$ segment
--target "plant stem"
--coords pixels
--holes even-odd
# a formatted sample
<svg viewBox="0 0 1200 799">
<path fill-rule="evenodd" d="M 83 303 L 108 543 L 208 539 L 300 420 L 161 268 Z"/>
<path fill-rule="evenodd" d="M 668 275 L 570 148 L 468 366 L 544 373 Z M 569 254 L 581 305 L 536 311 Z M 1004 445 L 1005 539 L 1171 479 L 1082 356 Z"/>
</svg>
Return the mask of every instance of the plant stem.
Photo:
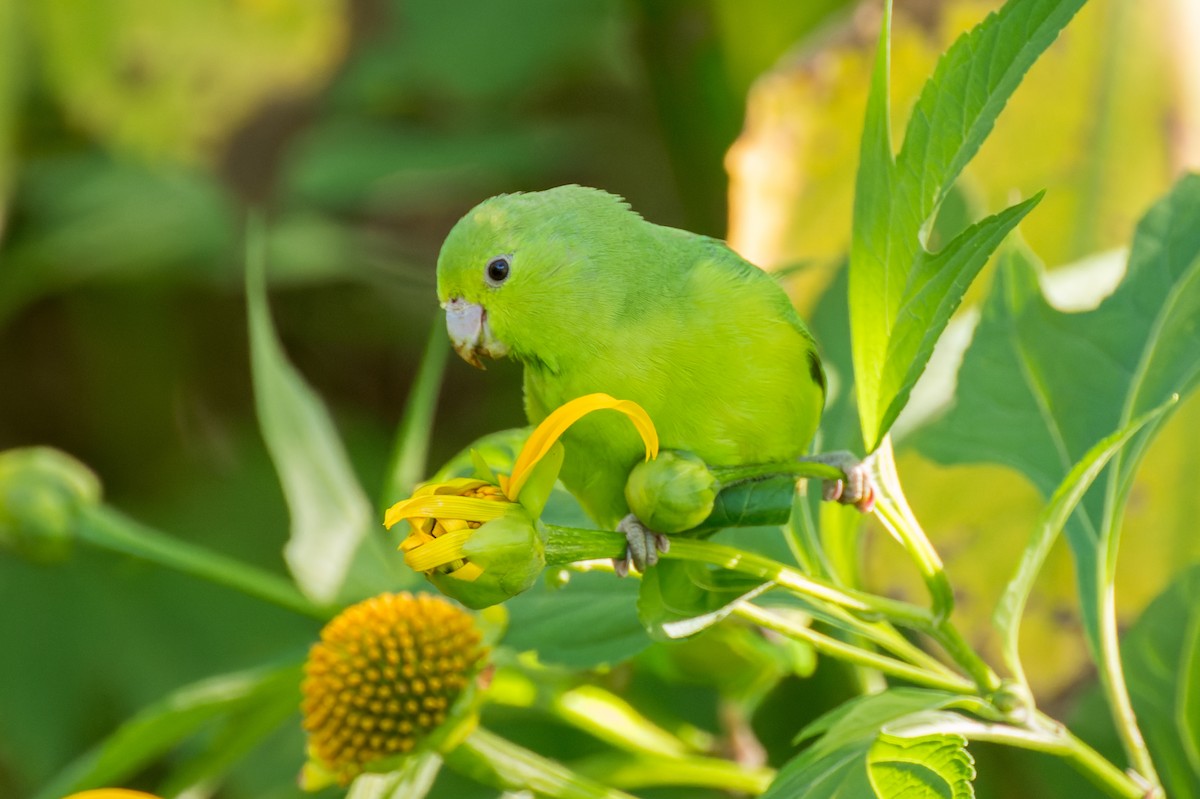
<svg viewBox="0 0 1200 799">
<path fill-rule="evenodd" d="M 1101 552 L 1096 564 L 1097 612 L 1097 671 L 1100 684 L 1110 709 L 1118 736 L 1133 768 L 1152 786 L 1161 790 L 1161 781 L 1139 726 L 1125 679 L 1120 650 L 1119 631 L 1115 592 L 1116 569 L 1121 535 L 1121 526 L 1129 491 L 1119 491 L 1117 485 L 1125 454 L 1118 452 L 1114 459 L 1106 489 L 1105 512 L 1101 529 Z"/>
<path fill-rule="evenodd" d="M 658 756 L 631 756 L 620 754 L 606 754 L 595 756 L 573 764 L 581 773 L 601 775 L 606 782 L 627 789 L 635 789 L 671 786 L 713 789 L 741 794 L 757 795 L 766 791 L 775 775 L 775 770 L 765 767 L 748 767 L 720 758 L 691 756 L 680 758 L 670 758 Z"/>
<path fill-rule="evenodd" d="M 332 609 L 320 607 L 301 594 L 292 583 L 281 577 L 240 561 L 172 537 L 143 525 L 110 508 L 95 506 L 83 509 L 79 518 L 79 537 L 90 544 L 110 551 L 132 556 L 234 589 L 300 614 L 324 621 L 335 615 Z"/>
<path fill-rule="evenodd" d="M 813 579 L 792 568 L 762 556 L 732 547 L 711 542 L 682 539 L 671 542 L 671 549 L 661 557 L 707 563 L 764 579 L 808 597 L 827 602 L 864 614 L 884 616 L 902 625 L 932 633 L 934 628 L 934 619 L 928 611 L 913 604 L 850 589 L 843 589 L 826 582 Z"/>
<path fill-rule="evenodd" d="M 953 591 L 939 556 L 909 506 L 898 477 L 890 436 L 886 436 L 872 457 L 873 476 L 877 482 L 878 495 L 875 507 L 877 516 L 893 536 L 899 541 L 915 563 L 931 595 L 934 626 L 932 634 L 949 655 L 975 680 L 981 692 L 986 696 L 998 690 L 1001 685 L 1000 679 L 967 642 L 951 620 L 954 604 Z"/>
<path fill-rule="evenodd" d="M 504 791 L 526 790 L 550 799 L 634 799 L 628 794 L 602 785 L 573 771 L 560 763 L 541 756 L 482 728 L 475 728 L 463 742 L 444 756 L 447 765 L 482 783 Z"/>
<path fill-rule="evenodd" d="M 954 675 L 947 677 L 907 663 L 863 649 L 815 631 L 805 625 L 797 624 L 778 614 L 744 601 L 738 603 L 734 610 L 735 614 L 758 625 L 812 645 L 817 651 L 855 665 L 863 666 L 920 685 L 958 693 L 973 693 L 975 686 L 971 681 Z"/>
<path fill-rule="evenodd" d="M 1142 786 L 1057 722 L 1038 712 L 1030 729 L 1001 725 L 977 724 L 962 732 L 968 739 L 1002 744 L 1018 748 L 1050 754 L 1066 760 L 1070 765 L 1111 796 L 1121 799 L 1145 799 L 1148 794 Z"/>
<path fill-rule="evenodd" d="M 831 623 L 843 625 L 849 632 L 861 635 L 902 657 L 928 672 L 939 674 L 946 680 L 955 676 L 941 663 L 908 641 L 886 623 L 869 621 L 858 617 L 855 613 L 883 616 L 909 627 L 936 637 L 938 633 L 932 615 L 918 606 L 847 589 L 843 589 L 824 581 L 815 580 L 785 565 L 761 556 L 712 542 L 672 537 L 671 548 L 662 557 L 708 563 L 769 580 L 822 603 L 822 611 Z M 543 525 L 546 532 L 546 558 L 548 566 L 563 565 L 581 560 L 621 557 L 625 550 L 625 538 L 619 533 L 588 529 Z"/>
<path fill-rule="evenodd" d="M 710 471 L 722 485 L 743 481 L 786 474 L 796 478 L 806 478 L 826 480 L 843 480 L 847 477 L 842 470 L 831 465 L 813 461 L 782 461 L 760 464 L 725 467 L 710 467 Z"/>
<path fill-rule="evenodd" d="M 1102 583 L 1099 611 L 1098 672 L 1099 681 L 1113 717 L 1115 728 L 1124 750 L 1134 769 L 1153 786 L 1160 787 L 1160 779 L 1143 736 L 1140 730 L 1125 679 L 1119 646 L 1118 625 L 1113 584 L 1110 580 L 1106 585 Z"/>
<path fill-rule="evenodd" d="M 939 557 L 908 504 L 898 477 L 890 436 L 886 436 L 870 460 L 877 490 L 876 514 L 888 530 L 902 545 L 917 567 L 931 595 L 934 615 L 938 618 L 947 618 L 952 614 L 954 603 L 953 591 Z"/>
</svg>

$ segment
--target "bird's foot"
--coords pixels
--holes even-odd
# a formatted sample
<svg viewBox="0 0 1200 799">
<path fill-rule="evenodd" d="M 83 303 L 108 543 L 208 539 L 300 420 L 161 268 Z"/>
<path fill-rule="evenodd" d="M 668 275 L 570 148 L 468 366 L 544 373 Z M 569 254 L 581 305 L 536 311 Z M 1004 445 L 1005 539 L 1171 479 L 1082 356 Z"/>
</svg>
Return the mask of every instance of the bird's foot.
<svg viewBox="0 0 1200 799">
<path fill-rule="evenodd" d="M 842 504 L 855 506 L 859 511 L 866 513 L 872 510 L 876 497 L 876 491 L 866 461 L 858 459 L 853 453 L 844 450 L 805 457 L 804 460 L 829 465 L 839 469 L 846 475 L 846 480 L 823 480 L 822 498 L 827 501 L 836 501 Z"/>
<path fill-rule="evenodd" d="M 647 567 L 656 564 L 660 554 L 669 551 L 669 541 L 666 535 L 649 530 L 634 514 L 630 513 L 618 524 L 617 531 L 624 534 L 627 542 L 625 557 L 613 559 L 614 571 L 621 577 L 628 576 L 631 566 L 643 574 Z"/>
</svg>

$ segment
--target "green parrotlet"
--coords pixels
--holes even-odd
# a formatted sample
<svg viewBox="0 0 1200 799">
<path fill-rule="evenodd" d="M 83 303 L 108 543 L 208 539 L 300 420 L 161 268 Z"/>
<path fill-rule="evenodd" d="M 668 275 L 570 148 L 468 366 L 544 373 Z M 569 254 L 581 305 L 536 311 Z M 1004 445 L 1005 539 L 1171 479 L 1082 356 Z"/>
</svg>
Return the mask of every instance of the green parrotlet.
<svg viewBox="0 0 1200 799">
<path fill-rule="evenodd" d="M 775 278 L 739 257 L 720 240 L 647 222 L 621 198 L 597 189 L 570 185 L 537 192 L 500 195 L 477 205 L 454 226 L 444 243 L 437 263 L 437 289 L 454 349 L 468 362 L 481 367 L 480 356 L 516 358 L 523 366 L 526 416 L 533 425 L 570 399 L 598 391 L 636 402 L 647 411 L 658 431 L 662 448 L 690 452 L 715 467 L 796 461 L 807 452 L 824 407 L 825 379 L 816 344 Z M 631 469 L 644 458 L 644 447 L 629 422 L 618 414 L 598 413 L 580 420 L 566 432 L 562 482 L 600 526 L 625 532 L 631 551 L 617 569 L 626 572 L 630 557 L 639 569 L 655 561 L 668 542 L 631 515 L 624 491 Z M 851 480 L 826 487 L 825 497 L 863 506 L 871 492 L 863 472 L 847 468 Z"/>
</svg>

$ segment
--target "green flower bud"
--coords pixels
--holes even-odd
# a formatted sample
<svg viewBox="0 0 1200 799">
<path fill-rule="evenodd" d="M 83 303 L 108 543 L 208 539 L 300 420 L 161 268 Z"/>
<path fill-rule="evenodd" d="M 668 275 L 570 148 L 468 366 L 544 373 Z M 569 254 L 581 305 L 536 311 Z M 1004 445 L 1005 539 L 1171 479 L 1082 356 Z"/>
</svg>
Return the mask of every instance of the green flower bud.
<svg viewBox="0 0 1200 799">
<path fill-rule="evenodd" d="M 478 568 L 478 572 L 461 568 L 448 572 L 437 570 L 428 573 L 428 578 L 442 593 L 475 610 L 500 603 L 529 589 L 535 582 L 545 566 L 544 540 L 536 525 L 520 506 L 513 506 L 499 518 L 485 523 L 474 529 L 462 544 L 461 557 L 465 563 Z"/>
<path fill-rule="evenodd" d="M 719 485 L 703 460 L 689 452 L 677 451 L 664 451 L 654 460 L 638 463 L 631 472 L 625 487 L 625 497 L 631 511 L 653 531 L 665 533 L 675 533 L 698 527 L 712 512 Z"/>
<path fill-rule="evenodd" d="M 73 542 L 76 517 L 81 507 L 99 502 L 101 493 L 99 480 L 86 466 L 62 452 L 46 447 L 31 447 L 0 452 L 0 547 L 9 548 L 36 562 L 47 563 L 61 560 L 69 555 Z"/>
</svg>

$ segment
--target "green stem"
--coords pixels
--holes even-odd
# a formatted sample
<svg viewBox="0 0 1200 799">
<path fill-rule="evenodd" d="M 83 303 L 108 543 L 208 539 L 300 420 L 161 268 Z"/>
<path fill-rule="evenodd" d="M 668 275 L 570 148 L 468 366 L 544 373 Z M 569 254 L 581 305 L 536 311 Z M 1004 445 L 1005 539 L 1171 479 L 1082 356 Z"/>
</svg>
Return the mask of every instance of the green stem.
<svg viewBox="0 0 1200 799">
<path fill-rule="evenodd" d="M 948 677 L 860 648 L 793 622 L 782 616 L 747 602 L 739 602 L 734 611 L 737 615 L 763 627 L 810 644 L 819 652 L 855 665 L 863 666 L 920 685 L 958 693 L 972 693 L 975 687 L 971 681 L 953 675 Z"/>
<path fill-rule="evenodd" d="M 953 592 L 939 556 L 913 514 L 902 489 L 896 469 L 890 437 L 886 435 L 871 459 L 877 491 L 876 514 L 913 560 L 931 595 L 934 615 L 938 618 L 948 618 L 953 611 L 954 601 Z"/>
<path fill-rule="evenodd" d="M 1121 525 L 1129 492 L 1118 490 L 1117 485 L 1125 454 L 1119 452 L 1114 459 L 1106 489 L 1105 514 L 1101 531 L 1101 556 L 1096 564 L 1097 610 L 1097 671 L 1100 684 L 1110 709 L 1118 737 L 1133 768 L 1153 786 L 1161 790 L 1161 781 L 1139 726 L 1125 678 L 1120 650 L 1119 629 L 1115 593 L 1116 568 L 1121 534 Z"/>
<path fill-rule="evenodd" d="M 1145 799 L 1148 795 L 1145 788 L 1051 718 L 1039 713 L 1034 720 L 1036 727 L 1027 729 L 1001 725 L 979 725 L 963 732 L 966 737 L 971 740 L 996 743 L 1057 756 L 1063 759 L 1095 785 L 1110 795 L 1122 799 Z"/>
<path fill-rule="evenodd" d="M 936 627 L 933 617 L 925 610 L 910 604 L 838 587 L 827 582 L 812 579 L 794 569 L 764 557 L 712 542 L 672 537 L 671 548 L 662 557 L 709 563 L 775 582 L 779 585 L 823 602 L 823 611 L 832 623 L 841 623 L 851 632 L 862 635 L 929 672 L 940 673 L 944 679 L 953 679 L 953 674 L 934 658 L 906 640 L 888 624 L 857 618 L 854 613 L 884 616 L 911 628 L 936 636 Z M 619 533 L 588 529 L 543 525 L 546 535 L 546 566 L 561 566 L 581 560 L 622 557 L 626 546 L 624 536 Z"/>
<path fill-rule="evenodd" d="M 762 556 L 712 542 L 681 539 L 671 541 L 671 549 L 661 557 L 707 563 L 774 582 L 799 594 L 846 608 L 863 614 L 884 616 L 904 626 L 932 633 L 934 628 L 933 618 L 927 610 L 905 602 L 850 589 L 843 589 L 826 582 L 813 579 L 792 568 Z"/>
<path fill-rule="evenodd" d="M 774 770 L 766 767 L 746 767 L 724 759 L 708 757 L 671 758 L 647 756 L 631 757 L 619 754 L 606 754 L 593 757 L 573 764 L 580 772 L 602 776 L 607 783 L 627 789 L 638 789 L 665 786 L 679 786 L 695 788 L 706 788 L 743 794 L 758 795 L 767 790 L 775 775 Z"/>
<path fill-rule="evenodd" d="M 79 537 L 96 547 L 138 558 L 232 588 L 300 614 L 323 620 L 331 618 L 335 611 L 317 605 L 302 595 L 292 583 L 283 578 L 240 561 L 166 535 L 143 525 L 114 510 L 99 505 L 82 509 L 79 519 Z"/>
<path fill-rule="evenodd" d="M 786 474 L 796 478 L 805 478 L 825 480 L 843 480 L 847 477 L 842 470 L 831 465 L 813 461 L 784 461 L 742 466 L 720 467 L 709 467 L 710 471 L 722 486 L 732 483 Z"/>
<path fill-rule="evenodd" d="M 475 780 L 503 791 L 527 790 L 549 799 L 634 799 L 628 794 L 602 785 L 573 771 L 562 764 L 543 757 L 482 728 L 477 728 L 469 734 L 463 742 L 445 755 L 446 764 Z"/>
<path fill-rule="evenodd" d="M 890 436 L 886 436 L 872 457 L 872 463 L 878 494 L 875 508 L 877 516 L 889 531 L 903 546 L 915 563 L 931 595 L 934 626 L 932 634 L 949 655 L 975 680 L 981 692 L 986 696 L 1001 688 L 1001 680 L 968 643 L 951 621 L 954 604 L 953 590 L 939 556 L 909 506 L 897 473 Z"/>
</svg>

